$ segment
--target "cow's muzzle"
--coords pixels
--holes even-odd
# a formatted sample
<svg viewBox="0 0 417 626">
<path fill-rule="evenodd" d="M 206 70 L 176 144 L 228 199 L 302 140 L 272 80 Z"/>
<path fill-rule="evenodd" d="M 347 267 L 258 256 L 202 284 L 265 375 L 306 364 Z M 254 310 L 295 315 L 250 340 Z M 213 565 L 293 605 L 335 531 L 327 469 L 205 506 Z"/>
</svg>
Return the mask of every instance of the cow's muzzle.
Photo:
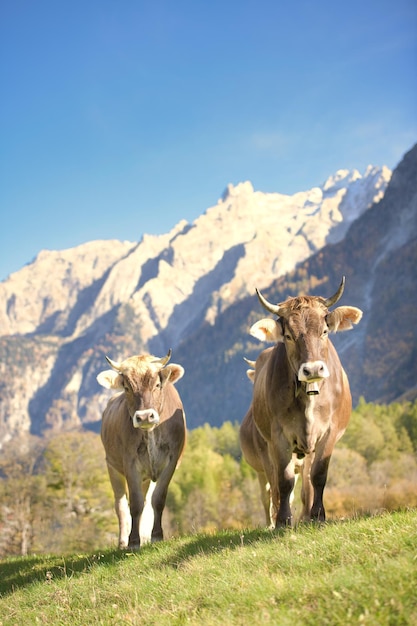
<svg viewBox="0 0 417 626">
<path fill-rule="evenodd" d="M 326 364 L 322 361 L 302 362 L 298 372 L 298 381 L 306 383 L 306 393 L 309 395 L 315 395 L 319 394 L 319 387 L 318 383 L 330 375 Z"/>
<path fill-rule="evenodd" d="M 136 428 L 140 428 L 144 430 L 151 430 L 160 424 L 160 418 L 158 412 L 153 409 L 137 410 L 132 418 L 133 426 Z"/>
</svg>

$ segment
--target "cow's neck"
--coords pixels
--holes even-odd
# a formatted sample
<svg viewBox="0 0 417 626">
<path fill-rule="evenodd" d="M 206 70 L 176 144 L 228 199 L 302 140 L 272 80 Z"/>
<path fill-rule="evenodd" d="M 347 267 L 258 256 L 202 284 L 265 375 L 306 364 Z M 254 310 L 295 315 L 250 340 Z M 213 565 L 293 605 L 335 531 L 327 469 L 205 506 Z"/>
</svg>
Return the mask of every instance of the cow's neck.
<svg viewBox="0 0 417 626">
<path fill-rule="evenodd" d="M 161 470 L 161 456 L 160 454 L 161 450 L 161 446 L 159 426 L 153 430 L 147 433 L 147 449 L 149 460 L 150 465 L 151 479 L 156 482 Z"/>
</svg>

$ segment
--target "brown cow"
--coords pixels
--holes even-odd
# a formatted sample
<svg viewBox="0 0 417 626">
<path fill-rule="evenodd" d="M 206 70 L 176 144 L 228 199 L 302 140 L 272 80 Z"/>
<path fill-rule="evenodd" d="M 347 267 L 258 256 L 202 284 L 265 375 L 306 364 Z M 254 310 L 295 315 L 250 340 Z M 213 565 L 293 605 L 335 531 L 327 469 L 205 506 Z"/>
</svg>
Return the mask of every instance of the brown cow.
<svg viewBox="0 0 417 626">
<path fill-rule="evenodd" d="M 325 521 L 323 493 L 326 482 L 329 463 L 335 443 L 344 434 L 351 412 L 351 397 L 348 380 L 335 349 L 328 336 L 329 332 L 348 330 L 362 318 L 362 312 L 354 307 L 344 306 L 328 311 L 341 298 L 344 288 L 344 277 L 336 294 L 328 299 L 312 296 L 298 296 L 277 305 L 270 304 L 256 289 L 261 304 L 270 312 L 277 316 L 277 320 L 263 319 L 253 325 L 249 332 L 258 339 L 277 343 L 273 348 L 262 352 L 256 361 L 252 404 L 242 423 L 241 430 L 242 451 L 248 461 L 258 472 L 260 483 L 269 483 L 271 490 L 270 509 L 278 505 L 275 527 L 285 526 L 292 523 L 290 500 L 295 485 L 295 474 L 300 468 L 302 477 L 302 519 Z M 267 514 L 266 499 L 263 490 L 262 500 Z"/>
<path fill-rule="evenodd" d="M 180 364 L 168 364 L 171 354 L 170 350 L 165 358 L 160 359 L 148 354 L 130 357 L 119 363 L 105 357 L 113 369 L 101 372 L 96 378 L 103 387 L 122 391 L 110 399 L 103 413 L 101 435 L 106 454 L 106 461 L 115 499 L 115 508 L 119 523 L 119 548 L 137 549 L 140 545 L 163 539 L 162 516 L 169 484 L 183 453 L 186 440 L 186 429 L 185 416 L 179 395 L 173 384 L 183 376 L 184 370 Z"/>
</svg>

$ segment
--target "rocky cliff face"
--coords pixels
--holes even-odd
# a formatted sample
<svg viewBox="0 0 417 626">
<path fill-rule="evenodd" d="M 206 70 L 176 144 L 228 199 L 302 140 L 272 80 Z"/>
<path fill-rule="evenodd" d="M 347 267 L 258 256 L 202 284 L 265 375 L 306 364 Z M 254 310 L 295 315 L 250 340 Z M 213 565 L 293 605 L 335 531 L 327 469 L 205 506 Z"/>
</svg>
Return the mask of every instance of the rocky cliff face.
<svg viewBox="0 0 417 626">
<path fill-rule="evenodd" d="M 182 221 L 170 232 L 160 236 L 144 236 L 141 242 L 95 241 L 73 249 L 58 252 L 42 251 L 35 260 L 0 284 L 0 369 L 0 443 L 17 433 L 29 431 L 40 434 L 49 428 L 65 428 L 99 421 L 107 395 L 95 382 L 95 376 L 105 364 L 104 353 L 117 360 L 142 351 L 164 354 L 170 346 L 174 349 L 174 361 L 186 350 L 190 337 L 202 329 L 213 329 L 214 333 L 223 325 L 229 311 L 251 298 L 255 286 L 265 289 L 331 243 L 333 247 L 344 241 L 349 227 L 372 207 L 376 212 L 391 176 L 387 168 L 369 167 L 363 175 L 356 171 L 341 170 L 319 187 L 290 196 L 255 191 L 249 182 L 228 187 L 216 205 L 208 209 L 192 225 Z M 197 398 L 206 381 L 204 373 L 190 392 Z M 212 344 L 211 349 L 224 357 L 225 349 L 221 344 Z M 192 427 L 194 417 L 190 414 L 189 423 Z M 193 423 L 205 421 L 204 415 Z M 186 387 L 187 375 L 181 385 Z"/>
<path fill-rule="evenodd" d="M 417 305 L 417 144 L 404 158 L 395 171 L 382 199 L 353 221 L 344 238 L 335 244 L 328 244 L 298 264 L 295 269 L 273 281 L 263 293 L 272 302 L 283 302 L 287 297 L 302 293 L 327 297 L 338 288 L 342 275 L 346 275 L 346 288 L 341 304 L 357 306 L 364 311 L 363 319 L 353 331 L 331 336 L 349 377 L 354 403 L 362 396 L 369 402 L 391 402 L 398 399 L 412 399 L 417 397 L 417 326 L 415 322 Z M 245 374 L 246 366 L 241 357 L 255 358 L 266 345 L 251 339 L 248 334 L 251 324 L 266 314 L 254 295 L 229 307 L 213 328 L 202 326 L 178 347 L 176 355 L 187 371 L 187 383 L 182 390 L 185 405 L 195 424 L 201 424 L 206 421 L 219 426 L 225 419 L 240 421 L 248 408 L 252 390 Z M 199 350 L 197 358 L 193 351 L 195 345 Z M 199 395 L 192 393 L 196 387 Z"/>
</svg>

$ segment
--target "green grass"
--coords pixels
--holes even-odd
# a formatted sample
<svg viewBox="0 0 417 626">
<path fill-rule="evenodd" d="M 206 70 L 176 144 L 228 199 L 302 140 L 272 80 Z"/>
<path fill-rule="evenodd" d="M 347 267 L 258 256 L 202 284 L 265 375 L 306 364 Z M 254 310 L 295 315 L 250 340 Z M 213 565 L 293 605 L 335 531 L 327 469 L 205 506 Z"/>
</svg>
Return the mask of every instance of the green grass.
<svg viewBox="0 0 417 626">
<path fill-rule="evenodd" d="M 106 550 L 100 553 L 60 556 L 32 556 L 25 558 L 10 558 L 0 563 L 0 626 L 47 624 L 57 626 L 98 624 L 125 625 L 171 625 L 185 624 L 211 626 L 272 624 L 280 626 L 315 625 L 417 625 L 417 511 L 410 510 L 378 516 L 316 525 L 303 525 L 276 533 L 265 530 L 227 531 L 211 535 L 193 535 L 147 546 L 137 553 Z"/>
</svg>

